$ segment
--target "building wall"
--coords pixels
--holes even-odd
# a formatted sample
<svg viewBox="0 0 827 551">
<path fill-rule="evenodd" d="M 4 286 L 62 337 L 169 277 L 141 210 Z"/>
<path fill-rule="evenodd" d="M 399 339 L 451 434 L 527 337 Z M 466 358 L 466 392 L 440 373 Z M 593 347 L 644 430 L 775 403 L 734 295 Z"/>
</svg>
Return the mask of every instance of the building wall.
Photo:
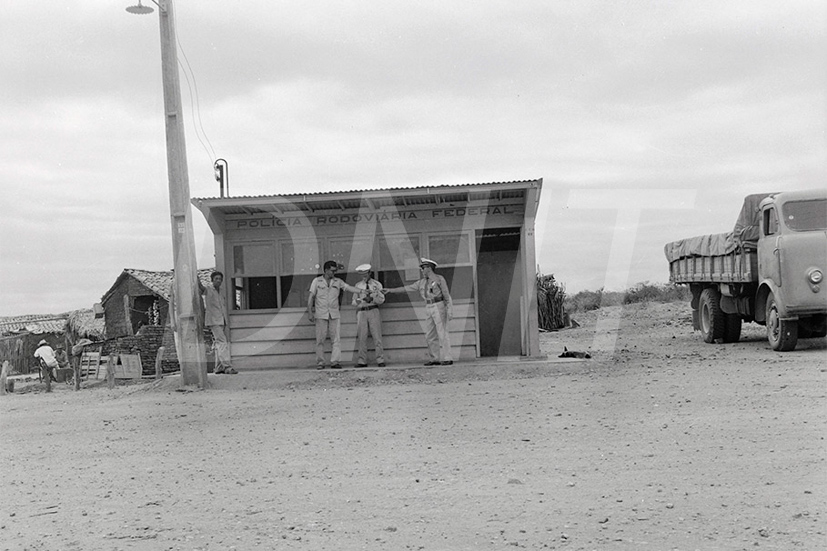
<svg viewBox="0 0 827 551">
<path fill-rule="evenodd" d="M 0 338 L 0 365 L 5 360 L 9 361 L 12 372 L 25 374 L 38 372 L 39 362 L 33 355 L 38 346 L 39 341 L 45 339 L 54 350 L 65 345 L 63 334 L 51 333 L 23 333 L 21 334 Z"/>
<path fill-rule="evenodd" d="M 152 325 L 142 311 L 147 309 L 153 301 L 158 300 L 161 325 L 166 324 L 168 320 L 168 302 L 133 277 L 127 276 L 110 292 L 103 303 L 105 322 L 105 334 L 107 339 L 134 335 L 143 325 Z"/>
<path fill-rule="evenodd" d="M 226 262 L 222 269 L 227 275 L 228 304 L 234 304 L 233 276 L 245 281 L 244 285 L 260 283 L 279 286 L 275 292 L 283 302 L 280 308 L 231 311 L 230 318 L 233 363 L 240 368 L 303 367 L 314 365 L 314 326 L 306 317 L 307 288 L 311 279 L 321 273 L 321 264 L 330 259 L 342 262 L 345 266 L 343 277 L 350 285 L 358 281 L 353 272 L 356 265 L 370 261 L 379 272 L 384 269 L 381 251 L 377 252 L 377 239 L 401 237 L 397 247 L 388 247 L 387 255 L 393 257 L 394 266 L 386 274 L 394 286 L 409 283 L 419 278 L 419 256 L 433 257 L 441 236 L 466 236 L 471 250 L 469 257 L 456 264 L 456 273 L 461 273 L 463 281 L 455 280 L 451 290 L 455 299 L 454 318 L 450 325 L 454 359 L 468 360 L 480 356 L 476 286 L 475 246 L 477 232 L 492 228 L 514 228 L 519 232 L 524 222 L 524 198 L 493 203 L 412 207 L 390 212 L 343 211 L 332 214 L 318 213 L 311 216 L 237 215 L 226 218 L 224 232 L 217 236 L 217 246 Z M 382 306 L 384 343 L 389 363 L 418 363 L 426 358 L 423 324 L 424 309 L 417 294 L 396 298 Z M 350 305 L 350 294 L 346 293 L 342 308 L 342 349 L 344 363 L 355 361 L 355 312 Z M 517 292 L 516 307 L 530 302 L 524 287 L 525 271 L 521 263 L 525 255 L 518 255 L 515 278 L 504 283 L 504 293 Z M 284 274 L 292 278 L 290 294 L 284 297 Z M 515 350 L 520 351 L 524 344 L 518 341 Z M 463 291 L 470 294 L 458 298 Z M 447 266 L 442 272 L 455 269 Z"/>
<path fill-rule="evenodd" d="M 167 326 L 157 326 L 149 325 L 140 328 L 136 335 L 119 337 L 105 341 L 102 351 L 102 355 L 121 354 L 137 354 L 141 356 L 143 376 L 153 376 L 155 372 L 155 363 L 158 351 L 161 346 L 166 347 L 162 359 L 162 373 L 178 372 L 180 368 L 175 348 L 173 331 Z M 205 340 L 208 351 L 212 344 L 212 337 L 209 331 L 205 331 Z"/>
<path fill-rule="evenodd" d="M 308 321 L 305 312 L 299 309 L 286 313 L 245 313 L 231 316 L 231 335 L 233 362 L 235 367 L 243 369 L 290 368 L 302 368 L 315 366 L 315 326 Z M 424 307 L 407 305 L 380 306 L 382 320 L 383 344 L 386 352 L 385 359 L 388 364 L 420 363 L 428 359 L 426 343 L 424 336 Z M 452 355 L 455 360 L 469 360 L 477 357 L 476 324 L 474 304 L 469 301 L 454 304 L 454 317 L 449 324 L 450 339 L 452 346 Z M 356 321 L 356 310 L 351 306 L 344 306 L 340 312 L 342 360 L 345 364 L 357 362 Z M 368 359 L 370 363 L 376 363 L 373 341 L 368 339 Z M 326 359 L 330 359 L 330 343 L 326 342 Z"/>
</svg>

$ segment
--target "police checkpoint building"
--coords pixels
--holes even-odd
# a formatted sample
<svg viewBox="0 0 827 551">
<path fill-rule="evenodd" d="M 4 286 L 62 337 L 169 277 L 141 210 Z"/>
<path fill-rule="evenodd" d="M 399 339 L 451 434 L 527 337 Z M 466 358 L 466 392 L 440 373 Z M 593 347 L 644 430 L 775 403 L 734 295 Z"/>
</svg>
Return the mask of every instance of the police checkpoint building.
<svg viewBox="0 0 827 551">
<path fill-rule="evenodd" d="M 534 225 L 543 179 L 511 182 L 264 196 L 194 198 L 191 203 L 203 213 L 214 235 L 216 265 L 225 275 L 233 364 L 236 369 L 301 368 L 315 365 L 315 328 L 307 318 L 306 307 L 311 280 L 321 273 L 324 262 L 331 259 L 343 266 L 337 275 L 352 285 L 359 280 L 355 267 L 369 262 L 375 276 L 386 288 L 402 286 L 419 279 L 419 259 L 424 256 L 439 263 L 438 273 L 446 278 L 454 304 L 454 317 L 449 326 L 453 357 L 461 362 L 485 357 L 540 358 L 536 289 Z M 423 304 L 418 294 L 389 294 L 381 308 L 383 339 L 388 365 L 418 364 L 426 357 Z M 341 302 L 341 335 L 342 359 L 345 364 L 355 361 L 356 312 L 348 292 Z"/>
</svg>

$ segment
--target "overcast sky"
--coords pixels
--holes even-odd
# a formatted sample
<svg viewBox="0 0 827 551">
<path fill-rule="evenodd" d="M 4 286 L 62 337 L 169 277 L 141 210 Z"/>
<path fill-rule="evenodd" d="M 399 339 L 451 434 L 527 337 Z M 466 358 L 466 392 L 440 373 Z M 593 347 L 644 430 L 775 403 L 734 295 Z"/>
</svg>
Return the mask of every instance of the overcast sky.
<svg viewBox="0 0 827 551">
<path fill-rule="evenodd" d="M 217 156 L 229 160 L 232 195 L 253 195 L 545 179 L 536 231 L 541 272 L 555 275 L 569 293 L 668 279 L 663 244 L 677 238 L 731 230 L 745 193 L 824 187 L 827 164 L 827 24 L 824 1 L 501 1 L 337 2 L 176 0 L 176 27 L 189 80 L 181 72 L 191 193 L 195 198 L 219 195 L 211 164 Z M 126 267 L 162 271 L 172 268 L 158 14 L 130 15 L 123 10 L 138 0 L 67 0 L 4 3 L 0 27 L 0 114 L 2 206 L 0 217 L 0 316 L 57 312 L 92 307 Z M 199 211 L 194 212 L 199 267 L 214 266 L 212 237 Z"/>
</svg>

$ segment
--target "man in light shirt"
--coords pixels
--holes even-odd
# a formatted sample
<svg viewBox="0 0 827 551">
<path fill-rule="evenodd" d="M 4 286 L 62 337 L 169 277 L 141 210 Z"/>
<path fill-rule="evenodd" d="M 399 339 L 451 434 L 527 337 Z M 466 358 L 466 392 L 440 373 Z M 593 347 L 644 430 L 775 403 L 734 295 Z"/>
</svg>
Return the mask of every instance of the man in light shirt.
<svg viewBox="0 0 827 551">
<path fill-rule="evenodd" d="M 448 329 L 448 323 L 453 317 L 452 301 L 445 278 L 433 271 L 438 267 L 436 262 L 427 258 L 420 258 L 420 267 L 422 278 L 407 286 L 385 289 L 384 293 L 418 292 L 425 303 L 426 322 L 425 333 L 429 358 L 425 366 L 453 364 Z"/>
<path fill-rule="evenodd" d="M 341 369 L 340 320 L 339 299 L 342 289 L 361 295 L 362 291 L 346 283 L 342 279 L 335 277 L 339 265 L 334 261 L 326 261 L 323 266 L 323 274 L 313 279 L 310 286 L 307 309 L 308 309 L 308 319 L 315 323 L 316 335 L 316 357 L 317 369 L 325 369 L 324 348 L 325 340 L 330 337 L 332 348 L 330 362 L 333 369 Z"/>
<path fill-rule="evenodd" d="M 44 372 L 44 378 L 48 377 L 53 381 L 57 381 L 54 370 L 58 368 L 59 364 L 54 351 L 44 338 L 38 344 L 38 348 L 35 350 L 34 355 L 40 362 Z"/>
</svg>

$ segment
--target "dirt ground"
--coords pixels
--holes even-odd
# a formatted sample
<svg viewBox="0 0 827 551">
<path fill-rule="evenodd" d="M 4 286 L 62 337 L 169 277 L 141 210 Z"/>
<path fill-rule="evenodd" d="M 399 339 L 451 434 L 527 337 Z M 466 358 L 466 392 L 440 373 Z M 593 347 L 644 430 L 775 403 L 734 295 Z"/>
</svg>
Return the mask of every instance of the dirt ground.
<svg viewBox="0 0 827 551">
<path fill-rule="evenodd" d="M 0 485 L 0 550 L 246 550 L 250 549 L 365 550 L 607 549 L 630 550 L 827 550 L 827 339 L 804 340 L 793 353 L 771 351 L 760 326 L 746 326 L 741 343 L 706 345 L 691 328 L 688 306 L 676 303 L 626 306 L 575 317 L 582 327 L 540 335 L 547 361 L 479 362 L 440 367 L 261 372 L 210 377 L 210 390 L 181 389 L 178 377 L 143 384 L 89 388 L 76 393 L 61 383 L 48 395 L 37 388 L 0 397 L 1 479 Z M 558 360 L 563 347 L 593 353 L 590 360 Z"/>
</svg>

